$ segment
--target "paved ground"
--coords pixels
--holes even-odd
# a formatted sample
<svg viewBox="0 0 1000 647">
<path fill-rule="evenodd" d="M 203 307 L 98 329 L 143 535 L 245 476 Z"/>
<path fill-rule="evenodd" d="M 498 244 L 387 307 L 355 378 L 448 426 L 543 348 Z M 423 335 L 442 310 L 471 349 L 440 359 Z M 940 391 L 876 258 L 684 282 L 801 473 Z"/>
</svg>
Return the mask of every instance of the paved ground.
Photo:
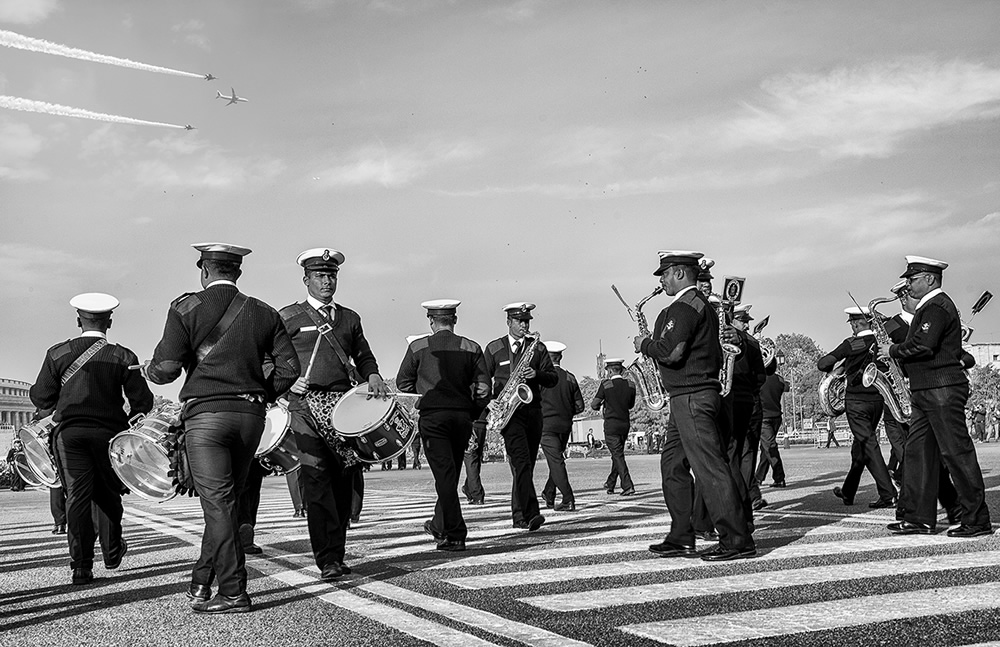
<svg viewBox="0 0 1000 647">
<path fill-rule="evenodd" d="M 849 461 L 847 449 L 799 449 L 785 451 L 789 488 L 764 492 L 771 505 L 757 517 L 758 559 L 722 564 L 656 558 L 645 547 L 662 539 L 668 520 L 659 490 L 658 461 L 654 455 L 629 458 L 640 495 L 629 499 L 606 495 L 601 487 L 609 462 L 577 459 L 568 463 L 581 505 L 576 513 L 551 513 L 539 533 L 512 530 L 503 492 L 509 489 L 510 474 L 505 464 L 486 465 L 488 506 L 466 508 L 470 529 L 469 552 L 441 555 L 421 529 L 434 503 L 430 471 L 369 471 L 363 522 L 349 533 L 348 560 L 356 572 L 336 585 L 320 583 L 310 556 L 304 520 L 294 519 L 284 479 L 266 478 L 257 532 L 265 555 L 248 558 L 255 612 L 210 618 L 192 614 L 183 595 L 200 540 L 202 519 L 197 499 L 178 499 L 159 505 L 128 497 L 125 529 L 131 548 L 118 572 L 95 568 L 96 582 L 86 587 L 71 587 L 65 537 L 52 535 L 46 492 L 0 493 L 0 645 L 407 645 L 560 647 L 574 645 L 984 645 L 1000 639 L 1000 544 L 995 536 L 960 541 L 945 536 L 895 537 L 883 529 L 892 512 L 868 509 L 864 503 L 875 498 L 873 483 L 866 475 L 856 506 L 846 507 L 829 492 L 840 481 Z M 1000 521 L 1000 445 L 978 446 L 994 515 Z"/>
</svg>

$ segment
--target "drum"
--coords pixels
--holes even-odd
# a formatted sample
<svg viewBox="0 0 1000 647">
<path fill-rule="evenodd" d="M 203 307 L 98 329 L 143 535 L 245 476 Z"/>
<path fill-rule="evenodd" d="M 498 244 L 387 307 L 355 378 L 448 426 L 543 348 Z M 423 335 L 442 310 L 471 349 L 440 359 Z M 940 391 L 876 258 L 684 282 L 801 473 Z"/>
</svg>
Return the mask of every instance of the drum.
<svg viewBox="0 0 1000 647">
<path fill-rule="evenodd" d="M 284 404 L 279 403 L 268 410 L 265 419 L 265 427 L 255 455 L 264 467 L 279 474 L 286 474 L 297 470 L 301 465 L 295 453 L 296 449 L 290 426 L 290 416 Z"/>
<path fill-rule="evenodd" d="M 333 410 L 332 424 L 337 434 L 343 437 L 355 450 L 362 461 L 369 463 L 378 463 L 393 459 L 405 452 L 416 436 L 414 423 L 395 399 L 367 399 L 368 384 L 364 383 L 344 394 Z"/>
<path fill-rule="evenodd" d="M 43 485 L 41 481 L 30 467 L 25 454 L 23 451 L 19 451 L 14 454 L 13 470 L 17 473 L 27 486 L 34 487 L 39 487 Z"/>
<path fill-rule="evenodd" d="M 56 426 L 51 415 L 43 419 L 26 424 L 18 432 L 18 437 L 23 445 L 24 456 L 27 466 L 36 477 L 32 480 L 50 488 L 61 487 L 61 485 L 53 456 L 50 450 L 50 436 Z"/>
<path fill-rule="evenodd" d="M 144 499 L 157 502 L 168 501 L 176 496 L 176 480 L 174 474 L 175 454 L 177 450 L 178 422 L 178 409 L 165 409 L 136 420 L 131 428 L 114 436 L 109 444 L 109 454 L 114 471 L 129 490 Z"/>
</svg>

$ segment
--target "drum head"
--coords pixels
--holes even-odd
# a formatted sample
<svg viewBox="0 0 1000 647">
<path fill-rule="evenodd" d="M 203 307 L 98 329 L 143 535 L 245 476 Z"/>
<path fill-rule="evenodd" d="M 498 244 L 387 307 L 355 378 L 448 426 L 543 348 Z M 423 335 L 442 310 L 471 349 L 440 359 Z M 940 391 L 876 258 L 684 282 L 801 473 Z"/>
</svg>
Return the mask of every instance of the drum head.
<svg viewBox="0 0 1000 647">
<path fill-rule="evenodd" d="M 261 439 L 254 455 L 259 456 L 272 450 L 280 443 L 287 428 L 289 417 L 288 411 L 278 406 L 274 406 L 266 413 L 265 420 L 265 424 Z"/>
<path fill-rule="evenodd" d="M 333 410 L 332 423 L 336 432 L 345 436 L 356 436 L 362 434 L 380 424 L 386 417 L 394 405 L 394 400 L 373 398 L 369 400 L 366 394 L 368 388 L 368 384 L 362 384 L 346 393 Z"/>
<path fill-rule="evenodd" d="M 31 468 L 27 461 L 25 454 L 22 452 L 15 452 L 13 467 L 22 480 L 29 486 L 34 487 L 39 487 L 43 485 L 41 481 Z"/>
<path fill-rule="evenodd" d="M 113 469 L 125 485 L 133 492 L 142 498 L 152 501 L 161 502 L 172 498 L 177 494 L 172 479 L 169 475 L 171 468 L 171 462 L 164 448 L 144 435 L 127 431 L 114 436 L 109 447 L 109 453 Z"/>
<path fill-rule="evenodd" d="M 48 432 L 44 432 L 43 436 L 38 436 L 43 426 L 39 423 L 30 423 L 19 430 L 18 437 L 22 442 L 25 461 L 27 466 L 35 476 L 35 479 L 48 487 L 57 487 L 60 482 L 47 447 L 43 443 L 48 441 Z"/>
</svg>

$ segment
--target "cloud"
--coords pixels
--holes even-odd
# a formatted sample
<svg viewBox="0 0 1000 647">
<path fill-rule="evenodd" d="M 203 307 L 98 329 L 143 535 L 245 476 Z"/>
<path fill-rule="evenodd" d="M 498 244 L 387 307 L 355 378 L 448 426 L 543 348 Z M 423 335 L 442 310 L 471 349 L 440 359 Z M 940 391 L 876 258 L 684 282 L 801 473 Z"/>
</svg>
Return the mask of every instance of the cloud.
<svg viewBox="0 0 1000 647">
<path fill-rule="evenodd" d="M 314 172 L 312 176 L 320 178 L 312 186 L 321 188 L 372 185 L 381 185 L 388 188 L 396 188 L 407 185 L 436 168 L 470 160 L 481 156 L 484 152 L 481 147 L 469 142 L 434 142 L 422 145 L 413 145 L 390 150 L 380 141 L 378 145 L 365 146 L 335 161 L 325 169 Z"/>
<path fill-rule="evenodd" d="M 42 180 L 49 176 L 43 168 L 34 165 L 32 161 L 44 147 L 44 139 L 33 131 L 28 125 L 0 119 L 0 179 L 17 180 Z"/>
<path fill-rule="evenodd" d="M 59 249 L 33 245 L 10 243 L 0 243 L 0 275 L 4 276 L 4 285 L 20 289 L 24 286 L 37 284 L 39 276 L 45 276 L 47 280 L 58 282 L 67 282 L 75 286 L 80 277 L 93 276 L 101 271 L 117 267 L 118 262 L 110 260 L 103 256 L 88 256 L 82 249 L 76 249 L 71 253 Z"/>
<path fill-rule="evenodd" d="M 204 33 L 205 25 L 202 21 L 195 19 L 191 19 L 182 23 L 176 24 L 172 27 L 172 31 L 182 35 L 185 41 L 202 49 L 208 51 L 211 49 L 208 37 Z"/>
<path fill-rule="evenodd" d="M 0 22 L 6 22 L 20 24 L 34 24 L 44 20 L 59 7 L 58 0 L 0 0 Z"/>
</svg>

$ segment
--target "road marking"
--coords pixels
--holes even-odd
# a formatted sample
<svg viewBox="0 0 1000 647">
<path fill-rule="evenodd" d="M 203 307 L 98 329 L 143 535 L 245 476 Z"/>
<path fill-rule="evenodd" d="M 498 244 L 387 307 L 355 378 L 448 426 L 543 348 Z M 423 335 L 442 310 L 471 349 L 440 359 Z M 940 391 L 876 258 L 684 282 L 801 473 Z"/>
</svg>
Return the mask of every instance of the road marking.
<svg viewBox="0 0 1000 647">
<path fill-rule="evenodd" d="M 749 591 L 757 591 L 822 583 L 851 581 L 864 578 L 889 577 L 914 573 L 928 573 L 947 570 L 1000 566 L 1000 552 L 990 552 L 949 554 L 926 557 L 852 563 L 848 567 L 842 564 L 744 574 L 712 578 L 599 590 L 521 598 L 520 601 L 546 610 L 562 612 L 593 610 L 619 606 Z"/>
<path fill-rule="evenodd" d="M 688 647 L 750 640 L 844 628 L 910 618 L 954 614 L 968 611 L 997 608 L 1000 592 L 1000 583 L 988 583 L 836 600 L 734 613 L 620 626 L 620 631 L 677 647 Z"/>
</svg>

